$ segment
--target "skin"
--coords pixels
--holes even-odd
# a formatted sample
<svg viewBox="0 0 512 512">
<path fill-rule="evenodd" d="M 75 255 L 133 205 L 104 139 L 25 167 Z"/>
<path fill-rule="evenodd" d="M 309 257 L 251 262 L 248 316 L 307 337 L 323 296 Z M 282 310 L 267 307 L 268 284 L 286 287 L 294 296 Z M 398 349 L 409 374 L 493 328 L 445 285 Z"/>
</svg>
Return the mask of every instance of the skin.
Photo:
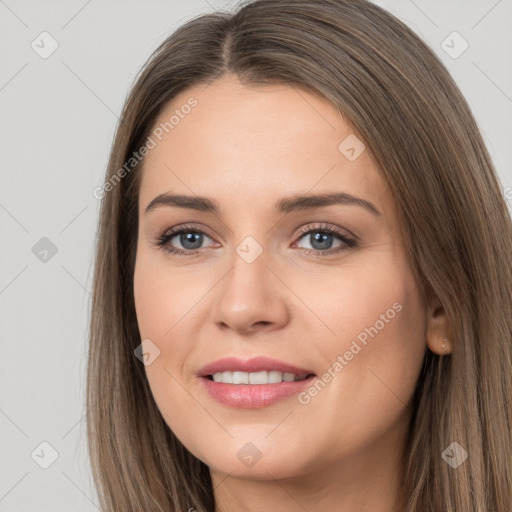
<svg viewBox="0 0 512 512">
<path fill-rule="evenodd" d="M 427 346 L 438 353 L 447 334 L 445 314 L 440 307 L 428 309 L 420 295 L 404 247 L 394 200 L 368 147 L 352 162 L 337 147 L 353 131 L 336 107 L 322 97 L 290 85 L 245 86 L 229 74 L 207 86 L 202 85 L 185 90 L 164 108 L 154 126 L 164 122 L 192 96 L 199 102 L 146 156 L 139 197 L 139 226 L 134 285 L 137 319 L 142 339 L 150 339 L 161 352 L 145 369 L 156 402 L 168 426 L 191 453 L 208 465 L 212 477 L 217 512 L 241 510 L 396 512 L 393 506 L 402 449 L 411 411 L 410 404 Z M 296 395 L 260 409 L 237 409 L 217 403 L 203 389 L 196 372 L 207 363 L 231 355 L 245 359 L 264 354 L 323 375 L 365 330 L 397 303 L 402 307 L 367 343 L 308 404 L 301 404 Z M 372 202 L 382 215 L 375 215 L 360 206 L 340 204 L 285 214 L 272 212 L 273 202 L 293 194 L 346 192 Z M 155 240 L 170 228 L 193 222 L 206 233 L 196 255 L 177 256 L 155 246 Z M 164 205 L 145 214 L 146 205 L 159 194 L 172 193 L 215 198 L 221 209 L 219 215 Z M 324 257 L 311 237 L 322 223 L 358 238 L 357 246 Z M 247 236 L 252 236 L 264 252 L 249 264 L 235 250 Z M 241 462 L 236 453 L 250 441 L 262 456 L 251 468 Z M 184 250 L 194 246 L 181 244 L 179 234 L 172 239 L 173 247 Z M 299 228 L 312 224 L 313 234 L 299 234 Z M 346 245 L 334 235 L 330 248 Z"/>
</svg>

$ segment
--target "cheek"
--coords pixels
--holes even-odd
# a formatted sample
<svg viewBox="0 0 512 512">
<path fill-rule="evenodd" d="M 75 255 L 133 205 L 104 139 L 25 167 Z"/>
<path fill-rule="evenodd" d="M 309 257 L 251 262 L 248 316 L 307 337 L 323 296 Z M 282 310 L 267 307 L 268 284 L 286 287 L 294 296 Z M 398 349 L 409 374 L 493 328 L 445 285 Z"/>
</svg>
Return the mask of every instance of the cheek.
<svg viewBox="0 0 512 512">
<path fill-rule="evenodd" d="M 182 367 L 193 348 L 193 344 L 184 342 L 191 337 L 187 333 L 194 329 L 189 325 L 191 309 L 205 293 L 199 286 L 190 286 L 190 280 L 183 278 L 178 271 L 168 271 L 156 262 L 153 256 L 140 251 L 136 262 L 134 274 L 134 301 L 141 340 L 152 340 L 147 346 L 152 347 L 158 355 L 144 369 L 155 401 L 167 424 L 182 439 L 188 439 L 190 424 L 200 418 L 205 419 L 204 411 L 185 389 L 183 383 L 186 376 Z M 201 305 L 197 304 L 194 309 L 195 314 Z M 193 438 L 188 441 L 193 444 Z"/>
<path fill-rule="evenodd" d="M 134 299 L 138 325 L 142 338 L 168 339 L 172 338 L 171 330 L 182 321 L 190 308 L 199 298 L 200 288 L 194 282 L 192 286 L 190 280 L 182 277 L 179 270 L 171 270 L 161 263 L 161 256 L 156 257 L 143 249 L 137 258 L 134 273 Z"/>
<path fill-rule="evenodd" d="M 327 403 L 337 403 L 343 416 L 350 411 L 352 419 L 377 429 L 391 424 L 402 414 L 414 391 L 423 360 L 426 346 L 424 329 L 426 320 L 423 302 L 411 272 L 390 259 L 388 263 L 374 268 L 369 266 L 360 272 L 356 270 L 330 282 L 328 290 L 316 290 L 313 300 L 330 332 L 317 339 L 322 358 L 325 362 L 325 372 L 319 377 L 329 383 L 318 393 L 319 399 L 311 398 L 312 416 L 321 413 Z M 336 414 L 331 414 L 334 429 L 340 421 L 346 421 Z M 347 421 L 347 427 L 351 429 L 352 421 Z"/>
</svg>

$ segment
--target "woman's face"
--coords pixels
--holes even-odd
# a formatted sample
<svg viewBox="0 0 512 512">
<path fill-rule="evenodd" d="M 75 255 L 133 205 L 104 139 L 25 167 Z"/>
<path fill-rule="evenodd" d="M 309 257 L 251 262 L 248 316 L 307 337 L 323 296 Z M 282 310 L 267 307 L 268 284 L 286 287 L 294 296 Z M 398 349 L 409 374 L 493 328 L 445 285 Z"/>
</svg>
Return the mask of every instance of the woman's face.
<svg viewBox="0 0 512 512">
<path fill-rule="evenodd" d="M 351 460 L 374 461 L 398 457 L 410 411 L 409 406 L 425 353 L 425 307 L 407 259 L 392 194 L 378 172 L 377 163 L 335 107 L 326 100 L 293 86 L 243 86 L 229 74 L 209 86 L 201 85 L 182 92 L 164 109 L 155 125 L 144 166 L 139 199 L 139 226 L 134 288 L 137 319 L 147 358 L 145 368 L 154 398 L 165 421 L 188 450 L 210 467 L 213 473 L 257 479 L 298 477 Z M 287 368 L 265 361 L 250 368 L 242 363 L 260 355 L 314 374 L 301 382 L 279 382 Z M 205 371 L 220 380 L 220 371 L 249 370 L 235 375 L 236 382 L 268 382 L 269 374 L 259 371 L 272 370 L 270 384 L 231 384 L 202 376 L 204 366 L 227 357 L 239 359 Z M 336 202 L 298 200 L 299 197 L 346 193 Z M 188 201 L 162 200 L 162 194 L 188 196 Z M 199 198 L 208 198 L 218 211 L 207 209 Z M 171 228 L 184 233 L 166 236 Z M 161 236 L 165 246 L 156 246 Z"/>
</svg>

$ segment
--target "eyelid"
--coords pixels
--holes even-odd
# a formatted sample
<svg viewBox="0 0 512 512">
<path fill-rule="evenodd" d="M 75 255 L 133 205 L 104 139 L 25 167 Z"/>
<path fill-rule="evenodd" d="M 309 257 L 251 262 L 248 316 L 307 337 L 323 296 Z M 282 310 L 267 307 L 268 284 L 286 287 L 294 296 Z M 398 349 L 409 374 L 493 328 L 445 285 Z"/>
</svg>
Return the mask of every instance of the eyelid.
<svg viewBox="0 0 512 512">
<path fill-rule="evenodd" d="M 160 235 L 156 235 L 155 239 L 153 240 L 153 244 L 160 249 L 166 249 L 169 253 L 173 253 L 177 255 L 181 255 L 180 252 L 184 255 L 190 254 L 191 255 L 201 251 L 204 249 L 186 250 L 175 248 L 171 249 L 165 248 L 171 239 L 183 232 L 197 232 L 206 236 L 216 242 L 216 237 L 212 235 L 209 229 L 204 226 L 191 222 L 193 223 L 186 223 L 177 225 L 167 229 Z"/>
<path fill-rule="evenodd" d="M 313 249 L 314 252 L 326 257 L 340 253 L 344 250 L 354 248 L 359 244 L 359 238 L 346 229 L 323 222 L 305 224 L 294 237 L 293 246 L 303 237 L 313 232 L 324 232 L 336 237 L 345 245 L 344 247 L 332 248 L 325 250 L 317 250 Z M 171 254 L 183 256 L 193 256 L 206 248 L 193 249 L 166 248 L 169 243 L 171 239 L 183 232 L 197 232 L 206 236 L 216 242 L 216 236 L 212 236 L 209 229 L 201 225 L 192 222 L 178 225 L 168 229 L 161 235 L 156 237 L 156 240 L 152 243 L 159 248 L 165 248 Z"/>
<path fill-rule="evenodd" d="M 209 229 L 202 225 L 194 223 L 183 223 L 185 224 L 180 224 L 171 228 L 169 228 L 162 233 L 161 237 L 163 237 L 172 234 L 179 234 L 179 232 L 188 230 L 189 231 L 197 231 L 208 236 L 213 239 L 216 239 L 216 236 L 212 234 L 212 233 Z"/>
<path fill-rule="evenodd" d="M 358 237 L 350 231 L 345 228 L 338 227 L 325 222 L 313 222 L 305 225 L 298 229 L 293 239 L 300 238 L 302 234 L 306 234 L 312 230 L 327 230 L 334 231 L 337 235 L 346 234 L 346 238 L 351 238 L 355 241 L 359 241 L 359 237 Z M 178 233 L 183 230 L 195 230 L 208 235 L 211 239 L 217 239 L 216 235 L 213 235 L 209 228 L 197 223 L 192 222 L 177 225 L 164 231 L 160 237 L 160 238 L 170 234 Z"/>
<path fill-rule="evenodd" d="M 339 236 L 344 236 L 348 239 L 358 242 L 359 238 L 350 231 L 345 228 L 341 228 L 337 226 L 324 222 L 319 222 L 317 223 L 309 223 L 300 228 L 298 233 L 297 233 L 296 237 L 301 238 L 302 234 L 307 234 L 312 231 L 329 231 Z"/>
</svg>

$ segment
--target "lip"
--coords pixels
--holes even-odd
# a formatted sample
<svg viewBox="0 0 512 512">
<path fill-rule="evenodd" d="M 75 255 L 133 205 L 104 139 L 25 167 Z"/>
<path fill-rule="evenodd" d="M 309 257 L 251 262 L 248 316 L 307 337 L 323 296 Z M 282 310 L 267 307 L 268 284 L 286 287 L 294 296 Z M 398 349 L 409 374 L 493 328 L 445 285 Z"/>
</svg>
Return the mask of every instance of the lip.
<svg viewBox="0 0 512 512">
<path fill-rule="evenodd" d="M 244 360 L 234 357 L 229 357 L 217 360 L 204 366 L 197 374 L 201 377 L 206 377 L 218 372 L 229 371 L 255 372 L 264 371 L 279 371 L 283 373 L 292 373 L 299 376 L 305 376 L 314 373 L 310 370 L 297 367 L 281 361 L 263 356 L 259 356 L 248 360 Z"/>
<path fill-rule="evenodd" d="M 256 385 L 244 384 L 237 385 L 214 382 L 203 376 L 199 379 L 209 395 L 218 402 L 231 407 L 249 409 L 266 407 L 279 401 L 297 394 L 307 387 L 311 385 L 316 376 L 312 375 L 300 381 Z"/>
<path fill-rule="evenodd" d="M 201 369 L 198 373 L 200 380 L 206 391 L 211 397 L 221 404 L 237 408 L 258 408 L 265 407 L 296 394 L 312 383 L 316 376 L 312 371 L 297 367 L 272 358 L 261 356 L 246 361 L 235 357 L 224 358 L 208 364 Z M 215 382 L 207 377 L 221 371 L 239 371 L 248 372 L 271 371 L 279 371 L 283 373 L 292 373 L 299 376 L 309 376 L 300 381 L 253 385 L 249 384 L 228 384 Z"/>
</svg>

